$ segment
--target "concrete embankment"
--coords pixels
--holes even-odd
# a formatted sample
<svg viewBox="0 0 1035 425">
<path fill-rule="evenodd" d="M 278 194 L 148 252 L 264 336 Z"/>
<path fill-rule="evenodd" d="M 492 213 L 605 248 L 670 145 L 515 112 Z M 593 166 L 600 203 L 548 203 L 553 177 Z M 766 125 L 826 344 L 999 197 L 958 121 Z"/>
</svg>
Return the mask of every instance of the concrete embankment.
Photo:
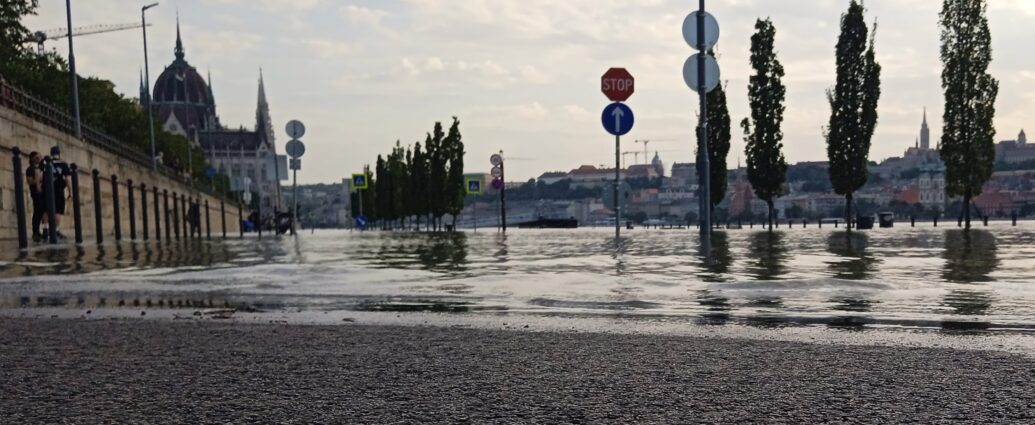
<svg viewBox="0 0 1035 425">
<path fill-rule="evenodd" d="M 205 233 L 206 222 L 210 224 L 212 237 L 221 237 L 225 231 L 228 235 L 237 235 L 239 227 L 239 204 L 191 186 L 178 176 L 154 171 L 151 167 L 120 152 L 119 145 L 114 141 L 110 144 L 88 143 L 42 121 L 34 119 L 15 110 L 0 105 L 0 239 L 17 239 L 17 220 L 14 173 L 24 173 L 28 163 L 28 155 L 32 150 L 48 156 L 51 146 L 61 146 L 63 161 L 77 166 L 79 179 L 79 197 L 84 241 L 94 241 L 96 237 L 94 170 L 99 175 L 101 228 L 105 240 L 113 240 L 116 230 L 116 215 L 123 239 L 129 239 L 135 232 L 137 238 L 144 238 L 144 224 L 146 220 L 151 239 L 155 238 L 155 221 L 158 220 L 162 238 L 166 237 L 166 228 L 177 230 L 175 225 L 184 226 L 185 215 L 183 207 L 191 202 L 198 202 L 201 213 L 200 225 Z M 72 203 L 68 202 L 61 229 L 70 239 L 73 235 Z M 14 148 L 21 150 L 21 170 L 14 170 L 12 158 Z M 27 216 L 33 211 L 27 189 L 24 196 Z M 205 204 L 208 204 L 209 221 L 205 219 Z M 115 193 L 117 189 L 118 209 L 115 208 Z M 249 211 L 242 210 L 240 215 L 247 216 Z M 170 210 L 169 219 L 165 213 L 166 209 Z M 156 193 L 160 202 L 155 203 Z"/>
</svg>

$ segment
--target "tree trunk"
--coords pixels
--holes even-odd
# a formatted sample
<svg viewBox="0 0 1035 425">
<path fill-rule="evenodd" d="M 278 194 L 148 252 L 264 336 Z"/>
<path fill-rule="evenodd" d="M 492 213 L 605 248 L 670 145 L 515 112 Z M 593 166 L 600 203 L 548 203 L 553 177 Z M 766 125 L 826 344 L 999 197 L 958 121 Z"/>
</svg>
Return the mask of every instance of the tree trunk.
<svg viewBox="0 0 1035 425">
<path fill-rule="evenodd" d="M 971 226 L 971 215 L 970 211 L 971 207 L 971 196 L 969 193 L 964 195 L 963 205 L 964 213 L 965 229 L 969 230 Z"/>
<path fill-rule="evenodd" d="M 767 201 L 768 211 L 768 229 L 770 233 L 773 231 L 774 207 L 774 205 L 771 200 Z"/>
<path fill-rule="evenodd" d="M 852 226 L 851 227 L 852 220 L 851 222 L 852 214 L 852 194 L 850 193 L 845 196 L 845 215 L 846 231 L 850 233 Z"/>
</svg>

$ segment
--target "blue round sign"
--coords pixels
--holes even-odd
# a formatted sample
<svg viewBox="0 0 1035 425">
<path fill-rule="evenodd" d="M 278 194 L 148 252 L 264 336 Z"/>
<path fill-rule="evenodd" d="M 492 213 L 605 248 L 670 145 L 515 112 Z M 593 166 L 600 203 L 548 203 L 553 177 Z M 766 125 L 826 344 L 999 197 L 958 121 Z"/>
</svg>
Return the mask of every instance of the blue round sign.
<svg viewBox="0 0 1035 425">
<path fill-rule="evenodd" d="M 213 167 L 210 166 L 207 170 L 206 173 L 209 178 L 211 178 L 213 177 L 217 174 L 217 170 Z"/>
<path fill-rule="evenodd" d="M 367 216 L 363 215 L 358 215 L 360 216 L 355 217 L 356 227 L 360 228 L 361 229 L 366 229 L 368 224 Z"/>
<path fill-rule="evenodd" d="M 602 124 L 606 131 L 611 134 L 617 136 L 625 135 L 632 129 L 634 122 L 634 118 L 632 110 L 624 104 L 619 102 L 614 102 L 605 107 L 602 114 Z"/>
</svg>

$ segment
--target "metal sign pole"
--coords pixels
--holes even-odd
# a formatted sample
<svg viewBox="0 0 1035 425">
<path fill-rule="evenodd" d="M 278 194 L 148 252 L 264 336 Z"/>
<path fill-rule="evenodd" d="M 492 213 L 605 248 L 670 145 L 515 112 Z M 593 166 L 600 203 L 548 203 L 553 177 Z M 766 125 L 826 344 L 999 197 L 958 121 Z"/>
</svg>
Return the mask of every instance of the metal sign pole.
<svg viewBox="0 0 1035 425">
<path fill-rule="evenodd" d="M 293 195 L 292 216 L 292 224 L 291 229 L 292 235 L 296 235 L 296 231 L 297 211 L 298 207 L 297 186 L 297 169 L 293 171 Z"/>
<path fill-rule="evenodd" d="M 698 127 L 699 165 L 701 172 L 701 180 L 699 201 L 701 222 L 700 235 L 702 246 L 706 253 L 710 253 L 711 227 L 710 188 L 710 166 L 707 140 L 708 136 L 707 119 L 707 99 L 705 61 L 706 56 L 705 33 L 705 0 L 699 0 L 699 12 L 697 16 L 697 32 L 699 53 L 697 66 L 698 70 L 698 89 L 700 104 L 699 126 Z"/>
<path fill-rule="evenodd" d="M 616 244 L 620 236 L 621 216 L 621 204 L 619 196 L 620 174 L 620 136 L 616 136 L 615 147 L 615 156 L 616 160 L 615 175 L 613 194 L 614 192 L 615 218 L 616 221 L 615 226 Z"/>
<path fill-rule="evenodd" d="M 505 192 L 506 188 L 505 184 L 504 161 L 500 161 L 500 169 L 501 173 L 500 177 L 501 181 L 500 199 L 501 205 L 501 214 L 502 230 L 504 234 L 507 230 L 506 213 L 506 203 Z M 500 153 L 502 157 L 502 149 Z"/>
</svg>

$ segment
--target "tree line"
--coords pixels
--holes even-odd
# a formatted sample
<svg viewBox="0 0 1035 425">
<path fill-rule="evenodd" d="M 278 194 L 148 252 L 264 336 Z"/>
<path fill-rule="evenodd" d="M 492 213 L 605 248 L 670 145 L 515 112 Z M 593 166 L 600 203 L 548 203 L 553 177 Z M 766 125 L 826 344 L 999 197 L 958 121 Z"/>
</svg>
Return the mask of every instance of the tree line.
<svg viewBox="0 0 1035 425">
<path fill-rule="evenodd" d="M 987 72 L 992 59 L 991 38 L 986 15 L 987 0 L 944 0 L 940 14 L 942 77 L 945 105 L 940 155 L 946 166 L 946 191 L 948 196 L 962 198 L 962 218 L 970 228 L 970 205 L 992 173 L 995 161 L 993 121 L 999 82 Z M 875 42 L 876 23 L 870 29 L 865 20 L 865 7 L 857 0 L 852 0 L 840 20 L 840 34 L 835 48 L 836 66 L 836 84 L 826 93 L 832 113 L 823 131 L 827 146 L 829 182 L 834 192 L 845 197 L 844 219 L 849 223 L 853 214 L 853 195 L 872 178 L 868 170 L 871 141 L 878 121 L 877 107 L 881 93 L 881 66 L 876 59 Z M 757 20 L 751 40 L 750 61 L 753 71 L 747 88 L 751 115 L 740 122 L 744 137 L 748 179 L 756 197 L 768 204 L 769 230 L 773 228 L 774 200 L 787 193 L 787 164 L 784 157 L 782 125 L 786 92 L 782 79 L 785 73 L 775 48 L 776 28 L 770 18 Z M 714 210 L 726 194 L 726 154 L 729 150 L 730 124 L 724 87 L 720 86 L 707 95 L 709 136 L 707 141 L 712 169 L 710 206 Z"/>
<path fill-rule="evenodd" d="M 451 217 L 451 225 L 455 228 L 457 217 L 464 208 L 464 198 L 466 194 L 463 157 L 465 153 L 458 119 L 454 117 L 448 132 L 443 132 L 442 122 L 436 122 L 432 131 L 426 135 L 424 143 L 417 142 L 411 147 L 403 147 L 398 140 L 390 153 L 383 156 L 378 154 L 372 173 L 368 165 L 363 172 L 367 175 L 368 188 L 364 190 L 354 190 L 351 194 L 351 207 L 354 218 L 362 215 L 382 229 L 421 229 L 421 224 L 425 223 L 428 230 L 440 230 L 443 226 L 442 218 L 448 213 Z"/>
</svg>

